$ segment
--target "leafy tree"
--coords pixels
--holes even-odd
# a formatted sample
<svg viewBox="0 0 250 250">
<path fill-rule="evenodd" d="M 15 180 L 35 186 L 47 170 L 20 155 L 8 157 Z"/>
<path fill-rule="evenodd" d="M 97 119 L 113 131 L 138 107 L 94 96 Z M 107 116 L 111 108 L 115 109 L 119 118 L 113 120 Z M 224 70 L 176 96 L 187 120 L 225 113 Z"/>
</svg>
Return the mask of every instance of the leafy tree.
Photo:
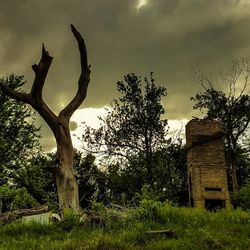
<svg viewBox="0 0 250 250">
<path fill-rule="evenodd" d="M 35 124 L 35 113 L 24 103 L 14 101 L 1 92 L 0 95 L 0 162 L 0 177 L 3 181 L 3 184 L 7 182 L 17 189 L 25 188 L 25 189 L 37 202 L 42 203 L 46 202 L 55 191 L 55 189 L 51 175 L 51 172 L 47 171 L 52 165 L 52 158 L 42 153 L 41 146 L 39 142 L 40 136 L 40 129 Z M 23 76 L 11 75 L 8 77 L 0 80 L 13 89 L 18 90 L 26 83 Z"/>
<path fill-rule="evenodd" d="M 248 182 L 242 186 L 240 190 L 237 192 L 233 193 L 232 198 L 232 202 L 235 208 L 236 207 L 241 207 L 241 208 L 246 210 L 250 210 L 250 182 L 248 179 Z"/>
<path fill-rule="evenodd" d="M 126 204 L 131 201 L 135 202 L 136 194 L 140 192 L 146 182 L 146 178 L 145 163 L 143 160 L 138 157 L 134 157 L 134 159 L 131 159 L 130 162 L 125 162 L 121 163 L 117 162 L 109 164 L 105 172 L 107 193 L 105 198 L 110 201 L 117 203 Z M 151 189 L 151 185 L 150 186 Z"/>
<path fill-rule="evenodd" d="M 0 187 L 0 213 L 3 212 L 30 207 L 36 206 L 38 204 L 36 200 L 29 194 L 25 187 L 19 188 L 11 186 L 8 184 L 4 184 L 4 185 Z"/>
<path fill-rule="evenodd" d="M 41 204 L 46 203 L 54 203 L 58 202 L 56 195 L 56 187 L 54 179 L 51 171 L 53 165 L 55 161 L 55 157 L 54 154 L 37 153 L 36 155 L 33 155 L 31 159 L 27 159 L 23 164 L 24 168 L 19 168 L 15 171 L 16 177 L 16 186 L 22 188 L 20 187 L 25 187 L 30 194 Z"/>
<path fill-rule="evenodd" d="M 155 83 L 152 72 L 149 79 L 145 78 L 144 89 L 141 82 L 141 78 L 133 74 L 126 75 L 123 81 L 119 81 L 117 84 L 117 90 L 122 95 L 118 99 L 114 99 L 111 105 L 111 109 L 107 109 L 106 117 L 100 118 L 103 124 L 99 129 L 94 129 L 86 126 L 83 140 L 87 142 L 90 149 L 94 152 L 101 152 L 107 155 L 110 160 L 125 160 L 131 163 L 136 157 L 140 157 L 143 161 L 145 175 L 148 183 L 152 184 L 152 177 L 154 165 L 154 153 L 167 144 L 166 136 L 167 130 L 167 120 L 160 118 L 164 113 L 164 109 L 161 103 L 161 99 L 167 94 L 165 87 L 158 87 Z"/>
<path fill-rule="evenodd" d="M 100 201 L 105 202 L 104 198 L 106 189 L 106 182 L 105 184 L 106 179 L 104 173 L 99 169 L 95 163 L 95 158 L 92 154 L 88 154 L 84 157 L 83 153 L 78 151 L 75 157 L 74 162 L 74 168 L 77 172 L 78 176 L 79 192 L 79 201 L 82 208 L 88 207 L 94 200 L 96 201 Z"/>
<path fill-rule="evenodd" d="M 243 140 L 240 145 L 238 145 L 236 149 L 237 161 L 237 179 L 239 187 L 240 187 L 246 184 L 250 179 L 250 162 L 249 145 L 247 144 L 245 144 L 244 140 Z M 249 138 L 248 139 L 249 141 Z"/>
<path fill-rule="evenodd" d="M 181 196 L 182 192 L 187 189 L 187 170 L 186 153 L 186 149 L 180 138 L 176 139 L 178 140 L 172 142 L 165 148 L 156 153 L 156 158 L 160 162 L 156 165 L 158 166 L 154 174 L 155 189 L 158 191 L 158 197 L 160 193 L 162 197 L 161 200 L 168 199 L 177 203 L 185 204 L 185 202 Z"/>
<path fill-rule="evenodd" d="M 25 161 L 32 158 L 40 150 L 39 137 L 40 139 L 39 131 L 40 129 L 35 126 L 34 121 L 34 112 L 23 103 L 18 103 L 2 93 L 0 93 L 0 142 L 0 177 L 4 178 L 9 181 L 16 183 L 18 182 L 18 172 L 25 168 Z M 24 77 L 20 76 L 11 75 L 5 79 L 0 80 L 10 87 L 14 89 L 18 89 L 25 84 Z"/>
<path fill-rule="evenodd" d="M 206 111 L 204 118 L 211 119 L 218 119 L 222 124 L 224 129 L 226 146 L 227 148 L 227 158 L 230 165 L 233 191 L 238 191 L 237 172 L 237 165 L 239 160 L 237 154 L 237 148 L 249 125 L 250 119 L 250 106 L 249 83 L 249 64 L 247 60 L 243 60 L 240 62 L 236 61 L 232 62 L 224 79 L 223 78 L 224 85 L 227 89 L 223 91 L 215 88 L 213 82 L 207 77 L 199 71 L 195 71 L 195 76 L 200 82 L 204 90 L 190 99 L 195 102 L 193 108 L 203 111 Z"/>
<path fill-rule="evenodd" d="M 154 197 L 154 199 L 162 200 L 162 201 L 167 199 L 175 202 L 184 204 L 185 202 L 182 201 L 181 192 L 187 188 L 186 154 L 185 149 L 181 141 L 170 143 L 167 148 L 161 149 L 154 153 L 153 158 L 154 166 L 153 164 L 151 180 L 153 184 L 150 185 L 147 180 L 147 172 L 145 168 L 145 162 L 143 158 L 139 156 L 135 156 L 131 161 L 122 163 L 122 165 L 117 162 L 108 166 L 105 173 L 107 181 L 106 187 L 108 196 L 107 199 L 115 201 L 119 203 L 126 203 L 131 201 L 136 202 L 139 195 L 143 193 L 144 188 L 147 187 L 147 189 Z"/>
<path fill-rule="evenodd" d="M 133 74 L 126 75 L 123 81 L 117 83 L 117 87 L 120 97 L 111 103 L 111 108 L 107 110 L 106 116 L 99 118 L 103 125 L 99 128 L 95 129 L 85 126 L 85 131 L 83 140 L 88 143 L 88 150 L 94 152 L 98 155 L 102 153 L 106 156 L 106 168 L 104 168 L 106 181 L 105 188 L 106 189 L 105 198 L 110 201 L 121 202 L 126 202 L 135 201 L 137 196 L 144 190 L 145 185 L 158 199 L 162 200 L 166 199 L 178 201 L 178 192 L 184 189 L 187 181 L 186 174 L 186 166 L 185 151 L 181 140 L 172 141 L 171 139 L 166 139 L 167 133 L 167 121 L 161 117 L 164 113 L 164 109 L 161 103 L 161 99 L 166 96 L 166 89 L 156 85 L 151 72 L 150 78 L 142 82 L 141 78 Z"/>
</svg>

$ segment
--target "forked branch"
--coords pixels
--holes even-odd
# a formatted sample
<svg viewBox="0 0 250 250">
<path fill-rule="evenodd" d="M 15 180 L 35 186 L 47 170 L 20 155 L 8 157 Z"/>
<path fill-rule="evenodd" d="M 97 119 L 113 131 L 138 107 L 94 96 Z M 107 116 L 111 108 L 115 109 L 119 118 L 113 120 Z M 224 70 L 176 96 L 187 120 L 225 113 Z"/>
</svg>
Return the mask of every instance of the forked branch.
<svg viewBox="0 0 250 250">
<path fill-rule="evenodd" d="M 65 117 L 69 120 L 72 115 L 77 108 L 79 107 L 86 97 L 87 93 L 87 90 L 90 79 L 90 74 L 91 70 L 90 69 L 90 65 L 88 65 L 87 55 L 87 51 L 86 46 L 84 40 L 81 35 L 74 26 L 74 25 L 71 24 L 71 29 L 77 41 L 79 49 L 80 54 L 81 68 L 81 72 L 80 77 L 78 81 L 78 90 L 75 96 L 69 104 L 60 112 L 59 116 L 61 116 Z"/>
<path fill-rule="evenodd" d="M 35 76 L 32 86 L 31 91 L 29 94 L 16 91 L 12 89 L 8 86 L 2 82 L 0 82 L 0 87 L 5 94 L 14 99 L 31 105 L 45 120 L 51 128 L 54 131 L 57 121 L 58 117 L 54 114 L 52 110 L 44 103 L 42 95 L 44 85 L 45 81 L 47 75 L 53 59 L 46 50 L 44 44 L 42 46 L 42 55 L 39 63 L 32 66 Z M 74 112 L 81 104 L 86 97 L 88 85 L 90 80 L 90 67 L 88 64 L 87 55 L 87 51 L 84 40 L 81 35 L 73 25 L 71 25 L 71 29 L 74 36 L 77 41 L 79 49 L 80 54 L 81 68 L 81 72 L 80 77 L 78 83 L 78 90 L 75 96 L 72 100 L 59 114 L 60 118 L 62 117 L 68 121 Z"/>
<path fill-rule="evenodd" d="M 38 65 L 34 64 L 32 67 L 32 68 L 35 73 L 35 78 L 32 87 L 31 91 L 31 95 L 34 101 L 37 102 L 42 102 L 42 92 L 46 77 L 51 64 L 53 59 L 45 49 L 44 43 L 42 46 L 42 56 Z"/>
</svg>

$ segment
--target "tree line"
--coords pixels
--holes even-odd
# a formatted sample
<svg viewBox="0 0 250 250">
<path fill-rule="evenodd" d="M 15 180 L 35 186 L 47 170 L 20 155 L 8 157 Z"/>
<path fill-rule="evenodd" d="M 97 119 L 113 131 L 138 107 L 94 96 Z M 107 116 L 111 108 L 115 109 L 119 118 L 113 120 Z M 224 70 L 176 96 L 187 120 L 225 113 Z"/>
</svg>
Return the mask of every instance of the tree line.
<svg viewBox="0 0 250 250">
<path fill-rule="evenodd" d="M 49 69 L 52 59 L 43 45 L 41 61 L 32 67 L 35 73 L 35 79 L 30 93 L 23 93 L 22 86 L 26 83 L 23 76 L 12 75 L 1 79 L 0 108 L 0 185 L 1 211 L 32 206 L 39 204 L 47 203 L 60 209 L 71 207 L 76 211 L 80 207 L 88 207 L 92 201 L 101 201 L 107 204 L 114 202 L 121 204 L 136 204 L 140 197 L 145 196 L 160 200 L 168 200 L 174 203 L 183 205 L 187 204 L 187 173 L 185 144 L 181 136 L 172 138 L 169 133 L 168 122 L 165 113 L 167 109 L 162 104 L 162 99 L 167 96 L 167 89 L 156 84 L 152 73 L 144 79 L 134 74 L 127 74 L 122 81 L 117 82 L 118 98 L 113 100 L 104 117 L 99 117 L 102 125 L 96 129 L 86 126 L 82 128 L 84 133 L 81 139 L 85 148 L 79 152 L 73 149 L 69 131 L 69 125 L 70 117 L 86 97 L 90 73 L 90 67 L 87 61 L 87 51 L 83 38 L 74 26 L 70 26 L 78 44 L 81 62 L 81 73 L 78 84 L 78 91 L 70 103 L 56 116 L 42 99 L 42 91 L 47 73 Z M 234 61 L 220 84 L 216 84 L 197 68 L 193 73 L 194 78 L 200 82 L 202 90 L 190 99 L 194 102 L 193 108 L 202 111 L 202 118 L 219 120 L 224 125 L 225 151 L 230 190 L 237 192 L 243 185 L 247 183 L 250 176 L 249 133 L 250 109 L 249 80 L 249 63 L 245 59 L 241 61 Z M 54 134 L 57 144 L 57 151 L 54 155 L 43 152 L 39 143 L 41 129 L 34 124 L 35 114 L 30 105 L 34 108 L 48 124 Z M 96 157 L 100 159 L 100 154 L 102 160 L 101 165 L 96 163 Z"/>
<path fill-rule="evenodd" d="M 181 136 L 173 138 L 168 134 L 168 120 L 161 117 L 166 113 L 161 100 L 167 96 L 166 88 L 156 85 L 152 72 L 149 77 L 144 79 L 134 74 L 125 75 L 124 80 L 117 83 L 118 98 L 112 101 L 104 116 L 99 118 L 102 124 L 99 128 L 95 129 L 85 125 L 82 128 L 84 132 L 81 139 L 83 143 L 83 150 L 77 152 L 74 161 L 74 168 L 77 173 L 77 180 L 79 187 L 79 200 L 81 207 L 88 207 L 93 200 L 106 203 L 135 204 L 141 195 L 147 195 L 160 200 L 166 200 L 183 205 L 187 204 L 187 173 L 185 144 Z M 1 186 L 0 191 L 0 197 L 2 197 L 2 211 L 39 204 L 48 203 L 55 207 L 58 203 L 57 191 L 53 174 L 53 167 L 56 163 L 56 155 L 43 152 L 39 142 L 40 136 L 40 128 L 35 125 L 35 112 L 22 102 L 17 102 L 2 93 L 0 97 L 1 112 L 0 151 L 1 156 L 0 173 Z M 237 86 L 237 82 L 233 82 L 235 90 L 229 85 L 229 92 L 219 90 L 206 78 L 200 78 L 196 77 L 202 81 L 203 90 L 191 98 L 194 102 L 194 108 L 203 111 L 203 117 L 210 119 L 219 119 L 224 128 L 225 150 L 229 181 L 230 191 L 236 191 L 234 182 L 236 177 L 237 189 L 247 183 L 250 173 L 249 138 L 247 138 L 247 131 L 249 120 L 249 96 L 246 82 L 241 84 L 241 89 Z M 25 83 L 24 77 L 12 75 L 0 80 L 14 89 L 19 90 Z M 231 145 L 228 138 L 235 138 L 236 146 Z M 102 159 L 97 166 L 96 157 Z M 241 66 L 234 63 L 234 67 Z"/>
</svg>

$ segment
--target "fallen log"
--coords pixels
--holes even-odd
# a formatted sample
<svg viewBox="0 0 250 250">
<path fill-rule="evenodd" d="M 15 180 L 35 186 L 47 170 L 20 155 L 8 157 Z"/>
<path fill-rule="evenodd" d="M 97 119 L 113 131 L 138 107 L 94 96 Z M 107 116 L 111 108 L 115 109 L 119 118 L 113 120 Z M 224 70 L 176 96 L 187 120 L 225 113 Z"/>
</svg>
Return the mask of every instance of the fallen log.
<svg viewBox="0 0 250 250">
<path fill-rule="evenodd" d="M 35 215 L 47 212 L 49 211 L 49 207 L 47 206 L 42 206 L 42 207 L 26 209 L 21 209 L 9 212 L 7 212 L 0 214 L 0 224 L 6 224 L 11 222 L 17 219 L 19 219 L 23 217 L 24 216 Z"/>
</svg>

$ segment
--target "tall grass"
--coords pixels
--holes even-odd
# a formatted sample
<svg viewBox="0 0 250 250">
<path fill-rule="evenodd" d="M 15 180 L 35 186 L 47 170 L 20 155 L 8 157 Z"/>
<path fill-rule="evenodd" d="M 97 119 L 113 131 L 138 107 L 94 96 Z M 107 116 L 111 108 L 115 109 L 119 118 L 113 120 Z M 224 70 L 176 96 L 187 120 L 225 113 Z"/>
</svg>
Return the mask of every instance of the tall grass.
<svg viewBox="0 0 250 250">
<path fill-rule="evenodd" d="M 121 210 L 106 208 L 100 204 L 94 205 L 90 216 L 81 216 L 68 212 L 63 221 L 56 225 L 42 225 L 35 223 L 25 224 L 21 222 L 15 222 L 0 228 L 0 249 L 8 250 L 37 249 L 89 249 L 93 250 L 102 249 L 146 249 L 150 250 L 159 249 L 202 249 L 250 249 L 250 213 L 239 209 L 235 210 L 222 210 L 216 213 L 208 212 L 204 210 L 189 208 L 180 208 L 172 206 L 167 203 L 163 203 L 150 200 L 142 200 L 141 205 L 137 208 Z M 152 235 L 145 233 L 150 230 L 162 230 L 165 229 L 170 229 L 176 232 L 176 237 L 171 238 L 167 238 L 163 235 Z M 91 217 L 99 218 L 96 222 L 91 221 Z"/>
</svg>

